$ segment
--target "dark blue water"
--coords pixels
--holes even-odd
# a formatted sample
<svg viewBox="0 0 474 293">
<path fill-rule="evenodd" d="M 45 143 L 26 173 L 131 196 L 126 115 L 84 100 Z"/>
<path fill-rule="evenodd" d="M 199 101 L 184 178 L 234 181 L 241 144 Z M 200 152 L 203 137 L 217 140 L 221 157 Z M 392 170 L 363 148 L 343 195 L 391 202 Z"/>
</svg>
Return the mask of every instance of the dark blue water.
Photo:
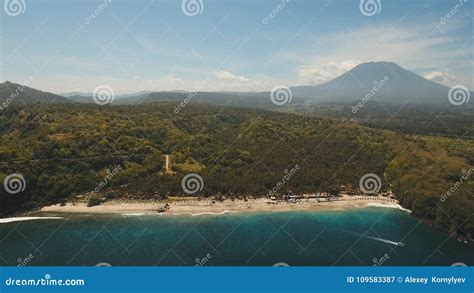
<svg viewBox="0 0 474 293">
<path fill-rule="evenodd" d="M 113 265 L 241 265 L 273 265 L 277 263 L 285 263 L 289 265 L 369 265 L 437 265 L 446 266 L 460 262 L 474 266 L 474 245 L 461 243 L 447 234 L 426 226 L 399 210 L 376 208 L 367 208 L 340 212 L 290 212 L 230 214 L 215 216 L 178 216 L 146 215 L 142 216 L 106 215 L 64 215 L 62 220 L 37 220 L 0 224 L 0 264 L 5 265 L 84 265 L 93 266 L 99 263 L 107 263 Z M 401 241 L 404 245 L 395 245 Z"/>
</svg>

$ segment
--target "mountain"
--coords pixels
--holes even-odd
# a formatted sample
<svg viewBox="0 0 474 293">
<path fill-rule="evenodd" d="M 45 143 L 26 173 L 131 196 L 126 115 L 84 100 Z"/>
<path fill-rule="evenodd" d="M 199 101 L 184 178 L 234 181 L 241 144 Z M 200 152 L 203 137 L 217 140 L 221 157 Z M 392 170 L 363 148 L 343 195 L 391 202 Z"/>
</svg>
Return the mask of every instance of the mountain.
<svg viewBox="0 0 474 293">
<path fill-rule="evenodd" d="M 292 93 L 291 106 L 300 106 L 323 103 L 357 103 L 366 97 L 370 100 L 376 100 L 381 103 L 398 104 L 430 104 L 449 105 L 448 94 L 450 88 L 422 77 L 401 67 L 393 62 L 369 62 L 358 65 L 347 72 L 323 84 L 314 86 L 298 86 L 290 87 Z M 193 100 L 208 104 L 237 106 L 255 108 L 273 109 L 278 107 L 271 102 L 270 92 L 199 92 L 194 94 L 174 92 L 154 92 L 145 97 L 141 95 L 139 100 L 137 96 L 131 96 L 125 99 L 120 99 L 120 103 L 131 103 L 157 101 L 170 101 L 181 102 L 191 94 Z M 473 92 L 469 93 L 474 96 Z"/>
<path fill-rule="evenodd" d="M 407 70 L 392 62 L 371 62 L 358 65 L 349 71 L 325 83 L 315 86 L 299 86 L 291 87 L 293 96 L 306 97 L 314 99 L 318 102 L 356 102 L 360 101 L 368 95 L 374 93 L 370 99 L 393 104 L 416 103 L 444 104 L 449 103 L 448 97 L 449 87 L 437 83 L 426 79 L 412 72 Z M 378 90 L 374 89 L 378 83 Z"/>
<path fill-rule="evenodd" d="M 324 103 L 345 103 L 356 104 L 365 99 L 391 104 L 425 104 L 449 105 L 448 94 L 450 88 L 435 82 L 426 79 L 391 62 L 369 62 L 358 65 L 347 72 L 325 83 L 314 86 L 298 86 L 290 87 L 292 94 L 292 100 L 284 106 L 309 106 Z M 279 109 L 283 108 L 272 103 L 270 92 L 188 92 L 177 90 L 173 91 L 161 91 L 157 92 L 145 91 L 129 94 L 115 96 L 113 104 L 136 104 L 154 102 L 200 103 L 224 106 L 233 106 L 262 109 Z M 46 103 L 71 101 L 79 103 L 93 103 L 92 94 L 88 93 L 73 92 L 64 94 L 67 98 L 26 87 L 19 95 L 19 99 L 26 103 L 46 102 Z M 0 97 L 4 100 L 17 90 L 19 85 L 7 82 L 0 85 Z M 473 97 L 474 93 L 470 92 Z"/>
<path fill-rule="evenodd" d="M 8 81 L 0 84 L 0 105 L 21 104 L 27 104 L 40 103 L 44 104 L 59 103 L 70 103 L 71 101 L 64 97 L 49 92 L 45 92 L 22 85 L 17 84 Z"/>
<path fill-rule="evenodd" d="M 61 94 L 61 95 L 68 98 L 70 100 L 79 103 L 93 103 L 94 101 L 92 97 L 94 93 L 76 92 L 69 92 L 71 93 L 67 93 Z M 126 104 L 128 100 L 129 99 L 134 100 L 138 100 L 142 99 L 152 93 L 152 91 L 141 91 L 139 92 L 134 93 L 119 95 L 115 95 L 114 100 L 117 103 L 117 101 L 121 100 L 125 101 Z"/>
<path fill-rule="evenodd" d="M 81 92 L 75 91 L 77 92 L 72 92 L 60 93 L 61 96 L 68 98 L 76 96 L 92 96 L 92 93 Z"/>
</svg>

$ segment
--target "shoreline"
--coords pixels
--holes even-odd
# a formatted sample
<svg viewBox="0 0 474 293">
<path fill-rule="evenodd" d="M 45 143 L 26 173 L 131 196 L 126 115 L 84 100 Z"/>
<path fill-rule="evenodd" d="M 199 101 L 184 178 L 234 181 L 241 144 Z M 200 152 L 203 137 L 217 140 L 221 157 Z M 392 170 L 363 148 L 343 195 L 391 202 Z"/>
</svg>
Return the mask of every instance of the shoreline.
<svg viewBox="0 0 474 293">
<path fill-rule="evenodd" d="M 87 213 L 102 214 L 119 213 L 125 216 L 137 216 L 149 214 L 172 215 L 189 215 L 193 216 L 206 215 L 218 215 L 245 212 L 273 212 L 296 211 L 340 211 L 370 207 L 392 208 L 401 210 L 407 212 L 411 212 L 399 205 L 398 201 L 382 197 L 352 196 L 344 195 L 336 200 L 324 202 L 317 202 L 313 199 L 304 199 L 297 202 L 273 201 L 266 198 L 261 198 L 245 200 L 233 200 L 215 201 L 211 199 L 189 199 L 166 200 L 162 201 L 154 200 L 112 200 L 96 206 L 88 207 L 85 202 L 77 203 L 68 203 L 62 206 L 58 204 L 44 207 L 38 211 L 42 212 L 65 213 Z M 163 209 L 166 203 L 170 207 L 161 212 L 157 211 Z"/>
</svg>

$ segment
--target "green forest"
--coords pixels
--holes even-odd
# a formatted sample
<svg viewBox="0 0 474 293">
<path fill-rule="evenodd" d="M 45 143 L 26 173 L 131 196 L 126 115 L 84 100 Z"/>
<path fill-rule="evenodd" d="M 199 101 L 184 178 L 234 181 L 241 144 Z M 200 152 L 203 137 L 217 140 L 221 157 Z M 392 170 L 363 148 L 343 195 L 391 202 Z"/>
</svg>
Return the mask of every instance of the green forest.
<svg viewBox="0 0 474 293">
<path fill-rule="evenodd" d="M 168 196 L 186 196 L 180 184 L 185 174 L 198 173 L 205 183 L 202 191 L 194 195 L 199 197 L 222 196 L 229 198 L 252 196 L 264 196 L 280 181 L 287 171 L 297 165 L 301 167 L 279 192 L 358 192 L 359 180 L 366 173 L 376 173 L 382 180 L 382 191 L 392 190 L 403 206 L 413 211 L 413 215 L 452 233 L 474 235 L 474 220 L 471 216 L 474 212 L 474 178 L 468 178 L 458 187 L 459 179 L 474 166 L 474 143 L 473 139 L 441 136 L 422 136 L 406 131 L 380 130 L 348 122 L 338 118 L 314 117 L 261 110 L 193 104 L 175 112 L 175 103 L 159 102 L 141 105 L 99 106 L 91 104 L 52 104 L 35 112 L 35 106 L 12 105 L 0 113 L 0 182 L 13 173 L 22 174 L 26 182 L 25 190 L 17 194 L 8 194 L 2 185 L 0 192 L 0 213 L 4 216 L 54 203 L 60 203 L 79 195 L 97 191 L 99 185 L 114 170 L 120 170 L 104 184 L 100 185 L 98 196 L 108 198 L 118 197 L 161 198 Z M 171 155 L 174 174 L 163 173 L 164 155 Z M 454 187 L 458 186 L 448 197 L 442 197 Z"/>
</svg>

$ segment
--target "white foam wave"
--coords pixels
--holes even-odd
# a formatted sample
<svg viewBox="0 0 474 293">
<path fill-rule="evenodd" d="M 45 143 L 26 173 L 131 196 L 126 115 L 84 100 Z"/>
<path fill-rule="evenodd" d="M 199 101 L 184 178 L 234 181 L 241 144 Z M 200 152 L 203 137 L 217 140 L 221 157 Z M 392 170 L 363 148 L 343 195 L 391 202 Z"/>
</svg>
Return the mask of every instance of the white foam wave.
<svg viewBox="0 0 474 293">
<path fill-rule="evenodd" d="M 366 207 L 376 207 L 391 208 L 398 209 L 404 211 L 408 213 L 410 213 L 413 211 L 403 208 L 401 205 L 397 204 L 392 204 L 374 203 L 367 203 Z"/>
<path fill-rule="evenodd" d="M 122 214 L 122 216 L 142 216 L 146 214 L 147 213 L 126 213 Z"/>
<path fill-rule="evenodd" d="M 235 213 L 235 211 L 233 211 L 225 210 L 221 212 L 209 212 L 193 213 L 183 213 L 185 214 L 193 216 L 208 215 L 220 215 L 228 213 Z M 176 214 L 174 215 L 178 215 L 180 214 Z"/>
<path fill-rule="evenodd" d="M 373 240 L 386 243 L 389 244 L 397 246 L 404 246 L 405 244 L 401 242 L 398 242 L 386 239 L 375 237 L 365 235 L 358 233 L 352 233 L 356 235 L 364 238 Z"/>
<path fill-rule="evenodd" d="M 59 219 L 63 219 L 63 217 L 12 217 L 10 218 L 6 218 L 0 219 L 0 224 L 5 223 L 17 222 L 35 220 L 44 220 Z"/>
</svg>

